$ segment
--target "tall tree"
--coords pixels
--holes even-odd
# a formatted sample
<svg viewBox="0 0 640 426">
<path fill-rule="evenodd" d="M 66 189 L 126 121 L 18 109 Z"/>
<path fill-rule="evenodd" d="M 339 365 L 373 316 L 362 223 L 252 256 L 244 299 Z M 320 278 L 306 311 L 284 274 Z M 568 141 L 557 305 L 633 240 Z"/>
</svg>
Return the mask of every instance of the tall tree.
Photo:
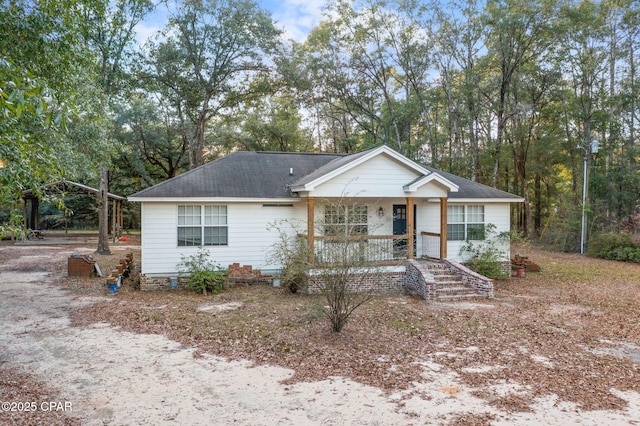
<svg viewBox="0 0 640 426">
<path fill-rule="evenodd" d="M 146 75 L 162 85 L 162 91 L 172 102 L 181 124 L 182 135 L 189 145 L 189 160 L 191 169 L 203 164 L 209 123 L 215 118 L 229 112 L 244 102 L 269 92 L 270 88 L 253 82 L 270 80 L 265 76 L 275 63 L 270 59 L 277 53 L 279 32 L 275 27 L 270 16 L 251 0 L 186 0 L 180 4 L 163 33 L 147 46 L 148 61 Z"/>
<path fill-rule="evenodd" d="M 442 78 L 446 81 L 447 92 L 452 92 L 450 81 L 461 79 L 456 97 L 461 106 L 458 110 L 461 120 L 460 125 L 466 126 L 466 137 L 468 141 L 468 149 L 465 153 L 468 158 L 468 176 L 472 181 L 476 181 L 479 167 L 479 120 L 482 100 L 480 95 L 481 73 L 477 66 L 482 51 L 485 47 L 482 35 L 485 29 L 485 23 L 482 18 L 482 11 L 480 3 L 470 0 L 456 1 L 438 6 L 436 15 L 439 28 L 437 40 L 437 57 L 441 65 Z M 448 103 L 452 102 L 452 93 L 447 94 Z M 452 111 L 455 105 L 451 105 L 447 108 Z"/>
<path fill-rule="evenodd" d="M 85 25 L 83 29 L 83 34 L 89 45 L 98 52 L 97 70 L 98 82 L 102 94 L 98 100 L 104 110 L 110 109 L 114 98 L 123 93 L 125 81 L 126 60 L 131 51 L 135 36 L 134 28 L 153 8 L 151 0 L 118 0 L 114 2 L 99 0 L 94 3 L 93 7 L 84 9 Z M 97 253 L 104 254 L 110 254 L 108 243 L 108 212 L 109 204 L 105 194 L 108 187 L 108 171 L 110 160 L 106 151 L 100 165 L 100 183 L 102 196 L 100 201 L 99 224 L 99 237 Z M 113 133 L 113 120 L 103 131 L 102 138 L 109 142 L 114 142 Z"/>
<path fill-rule="evenodd" d="M 4 1 L 0 14 L 0 114 L 3 118 L 0 123 L 0 204 L 18 206 L 24 190 L 30 190 L 40 198 L 46 197 L 41 188 L 70 174 L 84 159 L 84 152 L 74 139 L 65 134 L 70 122 L 99 113 L 90 100 L 95 96 L 95 75 L 91 66 L 94 56 L 80 36 L 81 10 L 83 6 L 74 1 L 52 0 L 36 2 L 25 0 Z M 15 231 L 20 225 L 20 216 L 15 213 L 13 224 Z"/>
<path fill-rule="evenodd" d="M 83 9 L 84 26 L 83 33 L 89 44 L 96 52 L 98 56 L 97 66 L 99 79 L 99 83 L 106 98 L 110 98 L 122 94 L 128 82 L 127 71 L 131 57 L 134 53 L 135 28 L 154 8 L 152 0 L 126 0 L 104 1 L 98 0 L 93 3 L 93 7 Z"/>
<path fill-rule="evenodd" d="M 128 105 L 115 105 L 117 117 L 116 122 L 115 137 L 122 145 L 122 149 L 115 161 L 122 169 L 121 178 L 129 177 L 141 181 L 139 185 L 127 188 L 130 192 L 134 192 L 162 181 L 174 177 L 188 169 L 188 146 L 180 134 L 179 123 L 175 116 L 174 110 L 160 98 L 147 97 L 148 93 L 143 92 L 130 96 Z"/>
<path fill-rule="evenodd" d="M 487 4 L 486 23 L 490 32 L 487 41 L 489 66 L 497 70 L 493 86 L 498 90 L 484 93 L 491 101 L 496 123 L 496 134 L 491 146 L 491 153 L 493 162 L 492 183 L 494 187 L 498 185 L 498 176 L 505 131 L 509 117 L 520 108 L 511 98 L 511 87 L 526 63 L 537 60 L 542 53 L 546 51 L 553 42 L 554 29 L 551 25 L 556 16 L 556 5 L 554 0 L 490 0 Z"/>
<path fill-rule="evenodd" d="M 312 136 L 300 127 L 302 118 L 292 98 L 288 96 L 274 96 L 252 103 L 248 111 L 244 112 L 240 110 L 235 115 L 235 121 L 239 121 L 236 132 L 230 125 L 225 135 L 221 135 L 223 139 L 227 139 L 226 145 L 231 149 L 237 148 L 255 151 L 306 152 L 314 151 Z"/>
</svg>

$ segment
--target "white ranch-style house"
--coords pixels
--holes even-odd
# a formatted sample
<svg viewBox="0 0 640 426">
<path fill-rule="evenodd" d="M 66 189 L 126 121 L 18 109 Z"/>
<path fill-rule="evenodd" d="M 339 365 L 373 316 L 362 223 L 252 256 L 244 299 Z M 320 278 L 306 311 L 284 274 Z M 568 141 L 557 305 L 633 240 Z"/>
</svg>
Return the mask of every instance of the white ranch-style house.
<svg viewBox="0 0 640 426">
<path fill-rule="evenodd" d="M 158 283 L 178 275 L 181 257 L 194 254 L 204 246 L 215 261 L 224 267 L 236 263 L 269 273 L 277 273 L 282 265 L 274 263 L 271 254 L 280 237 L 273 224 L 284 221 L 301 224 L 306 236 L 311 261 L 330 255 L 331 240 L 337 238 L 326 226 L 318 228 L 317 223 L 349 226 L 353 233 L 370 236 L 365 241 L 376 249 L 370 251 L 373 260 L 431 258 L 461 261 L 460 247 L 468 239 L 482 239 L 487 224 L 493 224 L 497 232 L 510 231 L 510 203 L 524 201 L 521 197 L 421 165 L 385 145 L 353 154 L 329 154 L 262 152 L 236 152 L 132 195 L 128 200 L 141 203 L 142 281 Z"/>
</svg>

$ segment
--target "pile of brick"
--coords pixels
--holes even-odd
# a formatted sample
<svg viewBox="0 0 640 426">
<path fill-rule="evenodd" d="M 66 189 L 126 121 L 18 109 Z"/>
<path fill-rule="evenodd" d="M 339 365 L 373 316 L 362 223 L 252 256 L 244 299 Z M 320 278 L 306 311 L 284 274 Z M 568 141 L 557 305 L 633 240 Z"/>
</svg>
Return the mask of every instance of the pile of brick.
<svg viewBox="0 0 640 426">
<path fill-rule="evenodd" d="M 71 277 L 72 276 L 89 277 L 93 275 L 95 271 L 95 267 L 96 261 L 89 255 L 71 254 L 68 259 L 68 276 Z"/>
<path fill-rule="evenodd" d="M 271 284 L 274 277 L 262 275 L 261 270 L 254 270 L 251 265 L 244 265 L 242 266 L 238 263 L 234 263 L 228 266 L 228 282 L 230 285 L 235 284 Z"/>
<path fill-rule="evenodd" d="M 513 270 L 514 269 L 523 269 L 529 272 L 539 272 L 540 270 L 539 265 L 529 259 L 528 257 L 516 254 L 511 260 Z"/>
<path fill-rule="evenodd" d="M 111 275 L 107 278 L 106 285 L 118 284 L 116 285 L 120 287 L 124 279 L 128 278 L 134 266 L 133 257 L 133 253 L 129 252 L 124 258 L 120 259 L 118 266 L 111 271 Z"/>
</svg>

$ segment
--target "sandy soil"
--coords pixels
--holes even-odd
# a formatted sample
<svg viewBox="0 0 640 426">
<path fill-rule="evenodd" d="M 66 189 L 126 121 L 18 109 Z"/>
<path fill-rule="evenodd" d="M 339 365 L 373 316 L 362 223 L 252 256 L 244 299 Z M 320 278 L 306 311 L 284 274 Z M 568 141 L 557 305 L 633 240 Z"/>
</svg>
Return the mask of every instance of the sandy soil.
<svg viewBox="0 0 640 426">
<path fill-rule="evenodd" d="M 76 418 L 84 425 L 209 425 L 214 424 L 267 425 L 397 425 L 476 424 L 465 419 L 470 414 L 481 415 L 484 424 L 537 425 L 541 424 L 624 425 L 640 423 L 640 395 L 632 392 L 616 394 L 630 403 L 625 411 L 580 411 L 572 404 L 558 403 L 553 394 L 538 400 L 533 412 L 517 413 L 501 412 L 476 396 L 479 390 L 463 387 L 453 373 L 435 362 L 415 366 L 424 370 L 422 382 L 401 393 L 386 395 L 379 389 L 337 377 L 318 382 L 283 385 L 282 381 L 292 376 L 293 371 L 273 366 L 252 367 L 248 362 L 233 362 L 207 355 L 158 335 L 131 334 L 103 322 L 86 327 L 71 327 L 68 314 L 74 309 L 107 298 L 117 304 L 117 297 L 85 295 L 80 291 L 68 291 L 52 284 L 55 278 L 41 266 L 46 262 L 65 262 L 69 254 L 78 249 L 4 245 L 0 249 L 4 261 L 0 266 L 0 357 L 0 366 L 26 373 L 55 391 L 47 400 L 69 402 L 72 408 L 67 414 Z M 500 393 L 518 393 L 518 384 L 504 383 L 485 390 Z M 8 418 L 0 410 L 0 425 Z M 25 424 L 29 424 L 28 413 L 24 413 Z M 0 382 L 0 403 L 4 400 Z M 6 256 L 9 249 L 13 256 Z"/>
</svg>

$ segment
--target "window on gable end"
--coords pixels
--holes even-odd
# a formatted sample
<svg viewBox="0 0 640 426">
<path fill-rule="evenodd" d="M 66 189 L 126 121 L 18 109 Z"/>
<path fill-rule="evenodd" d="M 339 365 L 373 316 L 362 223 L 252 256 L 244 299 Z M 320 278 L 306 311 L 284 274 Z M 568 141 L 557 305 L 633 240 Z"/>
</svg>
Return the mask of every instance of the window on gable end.
<svg viewBox="0 0 640 426">
<path fill-rule="evenodd" d="M 178 205 L 178 217 L 177 242 L 178 246 L 223 246 L 228 245 L 227 206 L 221 205 Z"/>
</svg>

